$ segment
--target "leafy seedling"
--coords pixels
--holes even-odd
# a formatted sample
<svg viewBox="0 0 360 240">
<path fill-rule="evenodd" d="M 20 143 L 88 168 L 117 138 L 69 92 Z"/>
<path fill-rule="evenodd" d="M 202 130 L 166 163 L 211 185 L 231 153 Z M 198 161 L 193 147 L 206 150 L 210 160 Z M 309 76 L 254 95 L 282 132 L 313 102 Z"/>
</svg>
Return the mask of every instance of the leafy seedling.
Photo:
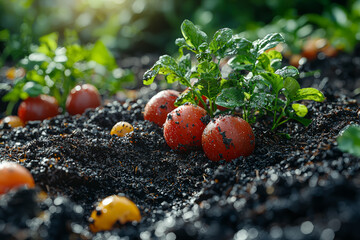
<svg viewBox="0 0 360 240">
<path fill-rule="evenodd" d="M 189 89 L 183 92 L 174 104 L 178 106 L 188 102 L 195 104 L 201 103 L 212 118 L 216 113 L 217 105 L 225 107 L 231 111 L 242 109 L 242 117 L 249 123 L 255 122 L 258 116 L 271 116 L 273 120 L 272 130 L 291 119 L 296 120 L 307 126 L 312 120 L 304 118 L 309 110 L 301 101 L 310 100 L 321 102 L 325 99 L 321 92 L 313 88 L 301 88 L 296 78 L 299 74 L 298 70 L 291 66 L 282 66 L 282 54 L 271 49 L 284 42 L 284 38 L 278 33 L 269 34 L 262 38 L 252 42 L 233 33 L 231 29 L 225 28 L 218 30 L 209 42 L 207 34 L 202 31 L 189 20 L 184 20 L 181 26 L 181 30 L 183 37 L 176 40 L 176 44 L 179 48 L 179 57 L 176 59 L 168 55 L 161 56 L 151 69 L 145 72 L 143 79 L 145 85 L 151 84 L 157 75 L 164 75 L 167 82 L 172 83 L 177 81 Z M 225 77 L 221 71 L 220 63 L 225 63 L 233 70 Z M 195 54 L 197 61 L 193 65 L 190 53 Z M 203 95 L 207 99 L 208 105 L 204 102 Z M 184 55 L 184 51 L 191 52 Z"/>
</svg>

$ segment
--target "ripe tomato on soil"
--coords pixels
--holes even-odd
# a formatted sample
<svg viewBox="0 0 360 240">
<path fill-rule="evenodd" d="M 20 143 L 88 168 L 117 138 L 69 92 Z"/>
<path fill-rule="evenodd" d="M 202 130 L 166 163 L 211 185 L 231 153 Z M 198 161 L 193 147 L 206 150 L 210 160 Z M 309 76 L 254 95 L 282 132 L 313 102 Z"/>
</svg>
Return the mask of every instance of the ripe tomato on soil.
<svg viewBox="0 0 360 240">
<path fill-rule="evenodd" d="M 12 116 L 7 116 L 0 121 L 0 123 L 5 123 L 9 125 L 9 126 L 13 128 L 18 127 L 23 127 L 25 125 L 23 121 L 17 116 L 11 115 Z"/>
<path fill-rule="evenodd" d="M 141 219 L 141 215 L 139 210 L 137 206 L 130 200 L 125 197 L 114 195 L 107 197 L 100 202 L 96 208 L 91 214 L 90 219 L 90 229 L 92 232 L 96 232 L 110 230 L 117 224 L 124 224 L 128 222 L 132 222 L 135 221 L 139 222 Z"/>
<path fill-rule="evenodd" d="M 162 127 L 165 122 L 168 113 L 175 109 L 174 103 L 179 96 L 181 94 L 177 91 L 173 90 L 163 90 L 158 93 L 152 97 L 148 103 L 146 105 L 144 111 L 144 119 L 153 122 L 161 127 Z"/>
<path fill-rule="evenodd" d="M 208 158 L 213 161 L 217 161 L 222 160 L 231 161 L 231 160 L 241 156 L 246 156 L 250 155 L 253 151 L 255 146 L 255 138 L 251 127 L 246 121 L 239 117 L 229 115 L 225 115 L 211 121 L 206 127 L 203 132 L 202 137 L 202 146 L 205 153 Z"/>
<path fill-rule="evenodd" d="M 43 95 L 43 94 L 36 97 L 30 97 L 21 102 L 18 109 L 18 115 L 21 120 L 26 123 L 26 122 L 34 120 L 42 120 L 53 117 L 59 114 L 59 108 L 57 100 L 53 97 L 48 95 Z"/>
<path fill-rule="evenodd" d="M 164 137 L 166 141 L 170 148 L 182 151 L 199 148 L 201 147 L 201 136 L 204 129 L 208 121 L 209 117 L 204 109 L 198 106 L 192 105 L 183 105 L 173 110 L 173 111 L 168 114 L 166 121 L 164 125 Z"/>
<path fill-rule="evenodd" d="M 1 162 L 0 165 L 0 195 L 5 193 L 9 191 L 10 190 L 15 189 L 22 186 L 26 186 L 30 188 L 36 187 L 35 186 L 34 180 L 30 172 L 24 167 L 16 163 L 12 162 Z"/>
<path fill-rule="evenodd" d="M 67 98 L 66 103 L 66 108 L 67 112 L 71 115 L 82 114 L 84 113 L 86 109 L 99 107 L 101 104 L 101 98 L 99 93 L 96 87 L 90 84 L 84 84 L 82 85 L 78 85 L 73 88 Z"/>
</svg>

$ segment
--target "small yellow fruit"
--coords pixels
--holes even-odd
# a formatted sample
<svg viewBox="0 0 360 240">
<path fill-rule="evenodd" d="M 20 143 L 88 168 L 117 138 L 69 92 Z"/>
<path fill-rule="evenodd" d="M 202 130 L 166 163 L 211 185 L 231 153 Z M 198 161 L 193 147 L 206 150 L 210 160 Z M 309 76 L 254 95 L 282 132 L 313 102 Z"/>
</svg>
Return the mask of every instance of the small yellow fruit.
<svg viewBox="0 0 360 240">
<path fill-rule="evenodd" d="M 110 230 L 113 228 L 115 224 L 124 224 L 128 222 L 137 221 L 138 223 L 141 219 L 141 215 L 139 210 L 137 206 L 130 200 L 125 197 L 114 195 L 104 198 L 92 213 L 90 218 L 90 222 L 91 222 L 89 226 L 91 231 L 94 232 Z"/>
<path fill-rule="evenodd" d="M 127 134 L 133 131 L 134 129 L 132 125 L 127 122 L 125 122 L 121 121 L 121 122 L 116 123 L 113 127 L 110 134 L 112 135 L 116 135 L 120 137 L 124 137 Z"/>
<path fill-rule="evenodd" d="M 16 116 L 10 115 L 12 116 L 7 116 L 0 121 L 0 123 L 5 123 L 9 125 L 9 126 L 13 128 L 18 127 L 24 127 L 25 125 L 23 121 L 17 116 Z"/>
</svg>

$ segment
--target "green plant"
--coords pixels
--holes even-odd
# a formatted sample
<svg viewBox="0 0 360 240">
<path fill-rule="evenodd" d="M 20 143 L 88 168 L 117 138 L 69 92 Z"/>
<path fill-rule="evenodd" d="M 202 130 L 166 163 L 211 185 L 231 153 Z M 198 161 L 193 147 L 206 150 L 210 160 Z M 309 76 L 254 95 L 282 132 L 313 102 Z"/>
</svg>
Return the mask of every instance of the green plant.
<svg viewBox="0 0 360 240">
<path fill-rule="evenodd" d="M 337 139 L 338 146 L 341 151 L 349 153 L 355 156 L 360 157 L 360 126 L 358 125 L 352 125 L 345 127 L 340 133 L 338 138 Z"/>
<path fill-rule="evenodd" d="M 3 97 L 3 101 L 9 101 L 7 113 L 10 113 L 15 103 L 20 99 L 24 99 L 37 96 L 41 94 L 47 94 L 55 97 L 62 109 L 65 109 L 65 105 L 66 99 L 71 89 L 77 84 L 84 82 L 93 84 L 98 88 L 101 94 L 106 94 L 111 95 L 122 89 L 122 83 L 133 81 L 134 77 L 130 71 L 126 71 L 117 67 L 115 59 L 103 43 L 99 41 L 92 45 L 86 46 L 82 46 L 76 43 L 76 39 L 65 44 L 64 47 L 58 45 L 58 33 L 53 33 L 40 38 L 40 45 L 29 55 L 20 61 L 20 66 L 24 67 L 26 71 L 26 75 L 16 81 L 11 91 Z"/>
<path fill-rule="evenodd" d="M 297 101 L 308 100 L 321 101 L 325 99 L 321 92 L 313 88 L 301 88 L 296 79 L 299 73 L 297 69 L 291 66 L 281 66 L 282 54 L 270 49 L 283 42 L 283 37 L 277 33 L 269 34 L 262 38 L 252 42 L 233 33 L 231 29 L 225 28 L 218 30 L 209 43 L 208 36 L 190 21 L 186 19 L 181 26 L 183 37 L 176 40 L 180 55 L 177 60 L 168 55 L 161 56 L 151 69 L 145 72 L 143 79 L 145 85 L 150 85 L 158 74 L 165 75 L 166 82 L 171 83 L 178 81 L 189 89 L 178 98 L 175 104 L 179 106 L 187 102 L 196 104 L 200 101 L 208 113 L 212 118 L 216 113 L 217 105 L 225 107 L 232 111 L 238 108 L 242 109 L 243 118 L 250 123 L 254 122 L 257 116 L 269 115 L 273 118 L 272 131 L 280 125 L 291 119 L 297 120 L 305 125 L 310 123 L 309 119 L 304 118 L 308 111 L 307 107 Z M 228 60 L 227 64 L 232 68 L 232 72 L 226 77 L 221 73 L 220 63 Z M 185 49 L 195 54 L 197 60 L 192 67 L 190 53 L 183 55 Z M 209 106 L 206 105 L 202 95 L 208 99 Z M 193 78 L 198 79 L 192 84 Z"/>
</svg>

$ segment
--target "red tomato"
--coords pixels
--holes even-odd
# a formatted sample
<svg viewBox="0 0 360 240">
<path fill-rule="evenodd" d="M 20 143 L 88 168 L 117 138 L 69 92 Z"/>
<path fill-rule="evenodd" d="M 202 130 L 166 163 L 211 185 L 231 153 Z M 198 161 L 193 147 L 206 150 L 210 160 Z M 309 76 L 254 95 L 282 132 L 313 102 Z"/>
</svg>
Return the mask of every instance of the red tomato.
<svg viewBox="0 0 360 240">
<path fill-rule="evenodd" d="M 24 122 L 26 122 L 34 120 L 42 120 L 53 117 L 59 114 L 59 109 L 57 101 L 54 97 L 46 95 L 40 95 L 36 97 L 30 97 L 23 101 L 20 105 L 18 109 L 18 115 L 20 119 Z"/>
<path fill-rule="evenodd" d="M 241 156 L 246 156 L 250 155 L 253 151 L 255 146 L 255 138 L 252 129 L 248 123 L 244 120 L 238 117 L 229 115 L 225 115 L 218 118 L 212 121 L 208 124 L 203 132 L 202 137 L 202 146 L 205 153 L 208 158 L 213 161 L 217 161 L 222 160 L 231 161 L 231 160 Z"/>
<path fill-rule="evenodd" d="M 177 91 L 173 90 L 163 90 L 152 97 L 148 103 L 146 104 L 144 112 L 144 119 L 153 122 L 161 127 L 162 127 L 165 122 L 167 114 L 169 113 L 177 107 L 173 105 L 175 104 L 174 103 L 179 96 L 181 94 Z"/>
<path fill-rule="evenodd" d="M 90 84 L 84 84 L 82 85 L 78 85 L 73 88 L 67 98 L 66 103 L 66 108 L 67 112 L 71 115 L 82 114 L 84 113 L 86 109 L 99 107 L 101 104 L 101 98 L 99 93 L 96 87 Z"/>
<path fill-rule="evenodd" d="M 191 105 L 183 105 L 173 110 L 173 111 L 168 114 L 166 121 L 164 125 L 164 136 L 166 141 L 170 148 L 181 151 L 199 148 L 201 147 L 201 136 L 204 129 L 207 123 L 208 116 L 206 111 L 202 108 L 197 106 Z"/>
<path fill-rule="evenodd" d="M 14 189 L 22 186 L 26 186 L 32 189 L 35 185 L 34 180 L 30 172 L 24 167 L 16 163 L 12 162 L 1 162 L 0 165 L 0 195 L 5 193 L 12 189 Z"/>
</svg>

